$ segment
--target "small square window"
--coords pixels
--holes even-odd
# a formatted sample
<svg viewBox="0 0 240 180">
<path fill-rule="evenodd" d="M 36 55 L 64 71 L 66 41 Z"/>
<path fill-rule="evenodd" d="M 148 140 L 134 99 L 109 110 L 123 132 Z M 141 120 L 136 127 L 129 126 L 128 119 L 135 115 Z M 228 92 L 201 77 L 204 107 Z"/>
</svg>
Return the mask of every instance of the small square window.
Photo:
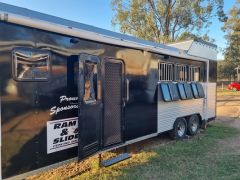
<svg viewBox="0 0 240 180">
<path fill-rule="evenodd" d="M 171 101 L 171 97 L 168 85 L 167 83 L 163 83 L 161 84 L 160 84 L 162 95 L 164 101 L 169 102 Z"/>
<path fill-rule="evenodd" d="M 50 77 L 50 54 L 48 51 L 42 50 L 38 50 L 30 48 L 15 48 L 13 51 L 12 55 L 13 59 L 13 76 L 15 80 L 22 81 L 47 81 Z"/>
</svg>

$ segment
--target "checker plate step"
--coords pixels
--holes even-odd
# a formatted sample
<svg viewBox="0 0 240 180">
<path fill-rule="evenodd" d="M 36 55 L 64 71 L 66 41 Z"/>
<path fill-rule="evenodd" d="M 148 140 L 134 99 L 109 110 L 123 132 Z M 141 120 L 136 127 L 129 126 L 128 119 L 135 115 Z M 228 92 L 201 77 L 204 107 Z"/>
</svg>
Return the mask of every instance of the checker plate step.
<svg viewBox="0 0 240 180">
<path fill-rule="evenodd" d="M 121 154 L 117 156 L 110 159 L 109 159 L 102 161 L 102 166 L 107 167 L 122 161 L 127 159 L 131 157 L 132 156 L 127 153 L 122 153 L 124 154 Z"/>
</svg>

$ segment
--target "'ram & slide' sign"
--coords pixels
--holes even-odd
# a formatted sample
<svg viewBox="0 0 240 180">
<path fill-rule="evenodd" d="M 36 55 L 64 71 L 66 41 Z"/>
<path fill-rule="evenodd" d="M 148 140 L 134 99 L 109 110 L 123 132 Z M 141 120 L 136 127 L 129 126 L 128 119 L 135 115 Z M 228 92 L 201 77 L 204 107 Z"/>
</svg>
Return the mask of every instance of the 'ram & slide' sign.
<svg viewBox="0 0 240 180">
<path fill-rule="evenodd" d="M 47 152 L 48 154 L 77 146 L 78 144 L 78 118 L 76 117 L 77 118 L 61 119 L 62 120 L 48 121 L 47 124 Z"/>
</svg>

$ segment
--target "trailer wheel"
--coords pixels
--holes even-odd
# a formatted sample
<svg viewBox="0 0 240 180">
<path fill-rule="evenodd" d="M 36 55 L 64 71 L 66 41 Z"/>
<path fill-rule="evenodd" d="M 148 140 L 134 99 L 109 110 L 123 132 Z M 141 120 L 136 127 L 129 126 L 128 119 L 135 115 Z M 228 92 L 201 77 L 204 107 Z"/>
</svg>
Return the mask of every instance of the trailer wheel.
<svg viewBox="0 0 240 180">
<path fill-rule="evenodd" d="M 188 134 L 193 136 L 194 135 L 198 132 L 199 126 L 199 119 L 198 115 L 194 115 L 190 116 L 190 117 L 187 124 L 187 132 Z"/>
<path fill-rule="evenodd" d="M 170 132 L 170 136 L 175 139 L 179 140 L 184 138 L 186 136 L 187 130 L 187 123 L 185 118 L 177 118 L 175 122 L 174 123 L 173 128 Z"/>
</svg>

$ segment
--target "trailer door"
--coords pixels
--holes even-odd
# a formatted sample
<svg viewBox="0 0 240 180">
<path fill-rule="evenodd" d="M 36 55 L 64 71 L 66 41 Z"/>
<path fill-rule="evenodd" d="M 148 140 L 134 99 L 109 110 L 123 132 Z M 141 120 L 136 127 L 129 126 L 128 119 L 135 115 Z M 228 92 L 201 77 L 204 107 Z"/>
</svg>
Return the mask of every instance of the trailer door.
<svg viewBox="0 0 240 180">
<path fill-rule="evenodd" d="M 103 85 L 104 89 L 103 90 L 103 100 L 104 104 L 103 115 L 103 147 L 112 146 L 123 142 L 123 104 L 124 100 L 123 96 L 124 92 L 124 67 L 122 61 L 113 59 L 106 58 L 105 60 L 104 58 L 103 69 L 103 78 L 104 76 Z"/>
<path fill-rule="evenodd" d="M 81 54 L 79 58 L 79 75 L 78 86 L 79 108 L 79 160 L 89 156 L 97 152 L 100 148 L 100 134 L 101 114 L 102 110 L 100 92 L 100 59 L 96 56 L 91 55 L 87 54 Z"/>
</svg>

